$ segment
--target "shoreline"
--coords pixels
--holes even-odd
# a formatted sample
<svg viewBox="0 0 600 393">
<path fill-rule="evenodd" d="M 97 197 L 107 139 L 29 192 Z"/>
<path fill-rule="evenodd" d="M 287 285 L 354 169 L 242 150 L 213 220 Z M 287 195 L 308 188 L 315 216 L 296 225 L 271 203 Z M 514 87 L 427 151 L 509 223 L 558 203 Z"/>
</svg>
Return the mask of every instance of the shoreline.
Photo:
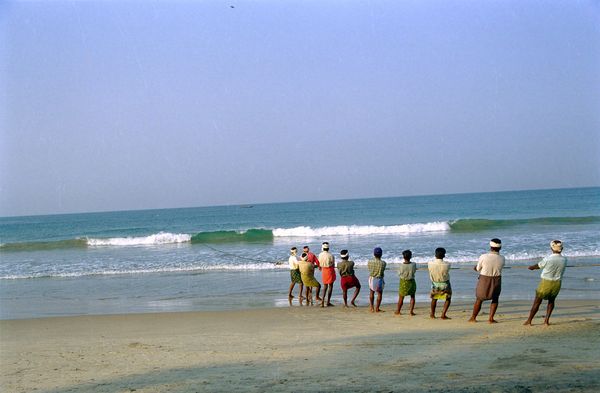
<svg viewBox="0 0 600 393">
<path fill-rule="evenodd" d="M 501 300 L 497 314 L 498 324 L 485 323 L 490 302 L 485 302 L 477 324 L 467 323 L 473 302 L 455 301 L 448 312 L 452 320 L 429 319 L 429 303 L 417 302 L 416 316 L 395 316 L 393 304 L 383 304 L 384 313 L 372 315 L 364 305 L 356 309 L 311 307 L 271 308 L 230 311 L 201 311 L 57 317 L 0 321 L 1 353 L 0 387 L 12 392 L 94 392 L 299 391 L 484 391 L 598 391 L 600 387 L 600 354 L 593 343 L 597 342 L 600 325 L 600 304 L 594 300 L 563 300 L 559 298 L 549 326 L 542 326 L 545 301 L 530 328 L 522 325 L 532 304 L 527 300 Z M 408 311 L 406 300 L 402 311 Z"/>
<path fill-rule="evenodd" d="M 73 278 L 63 278 L 2 282 L 0 290 L 0 320 L 28 319 L 61 316 L 127 314 L 165 312 L 180 312 L 284 308 L 288 308 L 287 291 L 290 281 L 288 268 L 275 271 L 235 272 L 213 272 L 197 274 L 166 274 Z M 567 268 L 558 300 L 576 299 L 600 300 L 600 267 L 591 266 L 583 268 Z M 532 301 L 539 281 L 539 273 L 522 268 L 512 269 L 504 271 L 501 300 L 521 300 Z M 477 273 L 470 268 L 452 269 L 450 273 L 453 290 L 453 301 L 469 302 L 474 300 Z M 386 270 L 383 304 L 394 304 L 398 298 L 399 279 L 396 267 Z M 417 289 L 417 302 L 428 302 L 431 283 L 426 270 L 420 269 L 416 273 Z M 368 271 L 359 267 L 355 272 L 363 286 L 357 302 L 363 305 L 368 303 Z M 334 284 L 332 302 L 339 305 L 343 301 L 338 279 Z M 293 293 L 297 295 L 298 287 Z"/>
</svg>

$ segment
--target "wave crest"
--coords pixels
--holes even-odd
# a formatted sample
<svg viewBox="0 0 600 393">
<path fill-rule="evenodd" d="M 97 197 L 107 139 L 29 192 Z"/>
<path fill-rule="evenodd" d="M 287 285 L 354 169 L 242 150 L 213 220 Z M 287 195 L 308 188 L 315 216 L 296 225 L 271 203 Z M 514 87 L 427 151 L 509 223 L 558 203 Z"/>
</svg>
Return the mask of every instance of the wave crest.
<svg viewBox="0 0 600 393">
<path fill-rule="evenodd" d="M 149 245 L 172 244 L 190 242 L 191 238 L 190 234 L 176 234 L 162 232 L 152 235 L 140 237 L 122 237 L 102 239 L 103 238 L 95 239 L 93 238 L 87 239 L 88 246 L 126 246 Z"/>
<path fill-rule="evenodd" d="M 387 234 L 407 234 L 427 232 L 441 232 L 450 230 L 450 224 L 447 222 L 439 222 L 421 223 L 386 226 L 375 226 L 371 225 L 363 226 L 354 225 L 346 226 L 347 225 L 312 228 L 308 226 L 303 226 L 286 229 L 284 228 L 278 228 L 273 230 L 273 236 L 278 237 L 311 237 L 334 236 L 355 236 Z"/>
</svg>

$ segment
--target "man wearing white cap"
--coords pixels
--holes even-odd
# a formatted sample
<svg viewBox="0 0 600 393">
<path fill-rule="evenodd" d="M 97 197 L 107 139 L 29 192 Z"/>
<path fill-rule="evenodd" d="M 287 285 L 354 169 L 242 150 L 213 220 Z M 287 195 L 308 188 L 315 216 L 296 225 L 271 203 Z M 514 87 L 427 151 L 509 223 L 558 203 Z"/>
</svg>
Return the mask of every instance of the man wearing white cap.
<svg viewBox="0 0 600 393">
<path fill-rule="evenodd" d="M 322 242 L 322 252 L 320 253 L 318 258 L 320 267 L 322 274 L 323 288 L 324 286 L 323 296 L 321 302 L 321 307 L 329 307 L 334 305 L 330 301 L 332 295 L 333 285 L 336 279 L 335 266 L 335 259 L 333 255 L 329 252 L 329 242 Z"/>
<path fill-rule="evenodd" d="M 538 263 L 528 267 L 529 270 L 543 269 L 541 275 L 541 280 L 536 292 L 535 299 L 528 318 L 524 325 L 531 325 L 534 318 L 543 300 L 548 300 L 548 302 L 544 325 L 549 325 L 549 319 L 554 308 L 555 300 L 560 290 L 562 278 L 567 263 L 567 259 L 561 255 L 564 246 L 560 240 L 553 240 L 550 244 L 553 254 L 544 258 Z"/>
<path fill-rule="evenodd" d="M 354 307 L 357 307 L 355 301 L 361 289 L 361 285 L 359 281 L 356 277 L 354 271 L 354 262 L 349 259 L 349 254 L 348 250 L 343 249 L 340 253 L 341 261 L 337 265 L 341 278 L 340 283 L 343 294 L 344 307 L 348 307 L 347 300 L 347 293 L 350 288 L 355 288 L 354 294 L 352 298 L 351 303 Z"/>
<path fill-rule="evenodd" d="M 468 322 L 476 322 L 476 318 L 480 311 L 483 301 L 487 300 L 491 300 L 489 319 L 489 323 L 498 323 L 494 318 L 498 305 L 501 288 L 501 276 L 502 270 L 505 264 L 505 258 L 499 254 L 502 245 L 500 239 L 495 238 L 490 241 L 490 252 L 486 254 L 481 255 L 477 264 L 473 269 L 480 273 L 476 289 L 476 300 L 474 304 L 472 315 Z"/>
</svg>

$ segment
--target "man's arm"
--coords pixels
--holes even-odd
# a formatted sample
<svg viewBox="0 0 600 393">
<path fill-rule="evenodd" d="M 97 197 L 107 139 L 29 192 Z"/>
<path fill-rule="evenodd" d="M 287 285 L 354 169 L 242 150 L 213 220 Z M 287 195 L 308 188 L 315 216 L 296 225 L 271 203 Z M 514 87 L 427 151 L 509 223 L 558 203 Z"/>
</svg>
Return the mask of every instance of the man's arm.
<svg viewBox="0 0 600 393">
<path fill-rule="evenodd" d="M 539 266 L 536 262 L 536 264 L 529 266 L 528 267 L 529 270 L 536 270 L 541 268 Z"/>
</svg>

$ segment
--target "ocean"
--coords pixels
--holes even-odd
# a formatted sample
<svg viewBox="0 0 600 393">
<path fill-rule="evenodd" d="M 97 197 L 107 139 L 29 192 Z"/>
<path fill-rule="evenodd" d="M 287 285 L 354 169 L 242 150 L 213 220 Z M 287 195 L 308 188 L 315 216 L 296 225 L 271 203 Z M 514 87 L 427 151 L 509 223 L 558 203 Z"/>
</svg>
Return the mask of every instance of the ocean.
<svg viewBox="0 0 600 393">
<path fill-rule="evenodd" d="M 341 249 L 348 249 L 357 266 L 357 276 L 365 285 L 368 277 L 366 264 L 376 246 L 382 247 L 388 266 L 384 304 L 397 301 L 398 277 L 396 271 L 403 250 L 410 249 L 417 265 L 432 260 L 434 248 L 443 247 L 447 250 L 446 260 L 452 263 L 451 277 L 455 299 L 473 299 L 476 275 L 471 268 L 481 254 L 487 251 L 490 238 L 501 238 L 508 266 L 503 275 L 503 299 L 531 299 L 540 274 L 524 267 L 550 253 L 549 242 L 554 239 L 563 240 L 569 264 L 559 298 L 600 298 L 600 187 L 585 188 L 462 194 L 189 208 L 0 218 L 0 319 L 32 318 L 65 315 L 109 314 L 141 312 L 242 309 L 257 307 L 288 307 L 287 292 L 289 277 L 287 262 L 290 247 L 307 245 L 318 255 L 322 241 L 328 241 L 336 258 Z M 426 270 L 417 271 L 418 302 L 427 301 L 429 284 Z M 367 304 L 368 289 L 364 284 L 358 304 Z M 342 293 L 336 281 L 333 299 L 338 305 Z"/>
</svg>

